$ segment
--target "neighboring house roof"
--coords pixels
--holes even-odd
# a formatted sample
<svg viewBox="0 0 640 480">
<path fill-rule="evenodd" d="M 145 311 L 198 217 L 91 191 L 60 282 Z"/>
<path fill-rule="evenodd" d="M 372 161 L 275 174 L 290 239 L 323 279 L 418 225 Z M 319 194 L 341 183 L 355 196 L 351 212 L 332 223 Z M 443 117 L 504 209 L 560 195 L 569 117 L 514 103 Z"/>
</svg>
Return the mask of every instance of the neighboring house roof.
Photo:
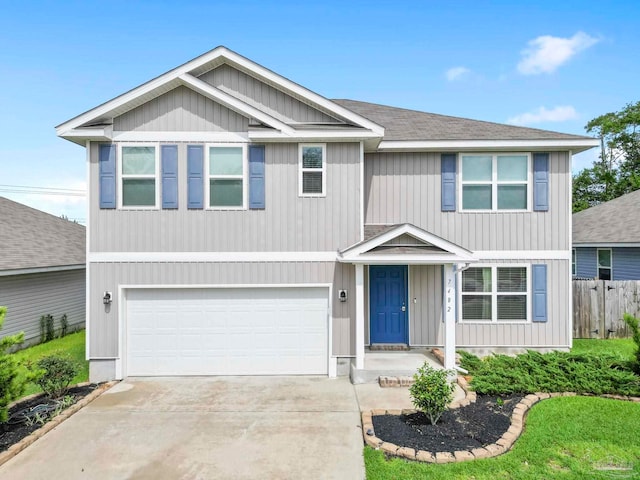
<svg viewBox="0 0 640 480">
<path fill-rule="evenodd" d="M 346 99 L 334 99 L 332 101 L 380 125 L 385 128 L 384 140 L 479 140 L 564 140 L 568 139 L 577 140 L 594 140 L 589 137 L 536 129 L 449 116 Z"/>
<path fill-rule="evenodd" d="M 48 269 L 54 267 L 67 267 L 85 264 L 85 227 L 0 196 L 0 271 L 6 274 L 14 270 Z"/>
<path fill-rule="evenodd" d="M 636 244 L 640 243 L 640 189 L 607 202 L 592 207 L 577 213 L 573 214 L 573 244 L 614 244 L 629 243 Z"/>
</svg>

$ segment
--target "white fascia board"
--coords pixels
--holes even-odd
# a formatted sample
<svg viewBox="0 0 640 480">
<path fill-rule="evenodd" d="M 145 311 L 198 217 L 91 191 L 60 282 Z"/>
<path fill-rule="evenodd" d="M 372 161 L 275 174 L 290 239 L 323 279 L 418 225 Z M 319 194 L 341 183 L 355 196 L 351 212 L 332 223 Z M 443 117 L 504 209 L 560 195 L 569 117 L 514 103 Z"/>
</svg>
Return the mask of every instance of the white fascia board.
<svg viewBox="0 0 640 480">
<path fill-rule="evenodd" d="M 50 267 L 39 267 L 18 269 L 10 270 L 6 270 L 0 271 L 0 276 L 10 276 L 27 274 L 46 273 L 65 271 L 76 270 L 81 270 L 86 268 L 86 264 L 79 264 L 77 265 L 56 266 Z"/>
<path fill-rule="evenodd" d="M 187 142 L 210 143 L 247 143 L 249 138 L 246 132 L 219 132 L 167 131 L 147 131 L 143 132 L 133 131 L 113 131 L 113 141 L 141 142 L 146 141 L 168 142 L 166 141 Z"/>
<path fill-rule="evenodd" d="M 613 248 L 636 247 L 640 247 L 640 242 L 632 242 L 628 243 L 618 242 L 617 243 L 611 242 L 592 242 L 590 243 L 574 243 L 572 248 L 586 248 L 590 247 L 595 248 Z"/>
<path fill-rule="evenodd" d="M 344 141 L 360 141 L 370 139 L 377 139 L 382 138 L 377 134 L 370 131 L 361 131 L 355 132 L 352 130 L 337 130 L 333 131 L 321 130 L 297 130 L 293 135 L 285 135 L 276 131 L 255 131 L 249 131 L 248 137 L 253 141 L 257 141 L 278 142 L 276 141 L 289 142 L 298 140 L 305 141 L 313 140 L 318 141 L 343 140 Z"/>
<path fill-rule="evenodd" d="M 505 149 L 521 149 L 542 151 L 547 150 L 567 150 L 571 149 L 574 152 L 580 152 L 595 147 L 599 146 L 599 139 L 568 139 L 546 140 L 444 140 L 422 141 L 387 141 L 383 140 L 378 147 L 378 151 L 446 151 L 450 150 L 461 151 L 478 151 L 485 150 L 487 151 Z"/>
<path fill-rule="evenodd" d="M 179 76 L 179 80 L 186 86 L 203 95 L 222 104 L 227 107 L 243 115 L 254 118 L 289 135 L 293 135 L 295 130 L 286 124 L 256 108 L 201 80 L 189 74 L 186 73 Z"/>
<path fill-rule="evenodd" d="M 479 261 L 486 260 L 571 260 L 571 250 L 532 250 L 528 251 L 522 250 L 490 250 L 488 251 L 474 251 L 475 256 Z"/>
<path fill-rule="evenodd" d="M 82 145 L 85 145 L 87 140 L 94 141 L 111 141 L 112 137 L 112 126 L 106 126 L 102 128 L 78 128 L 60 132 L 59 131 L 57 136 Z"/>
<path fill-rule="evenodd" d="M 178 263 L 185 262 L 193 263 L 254 262 L 336 262 L 338 253 L 330 251 L 310 252 L 237 252 L 96 252 L 89 254 L 88 261 L 94 263 L 144 262 L 174 262 Z"/>
</svg>

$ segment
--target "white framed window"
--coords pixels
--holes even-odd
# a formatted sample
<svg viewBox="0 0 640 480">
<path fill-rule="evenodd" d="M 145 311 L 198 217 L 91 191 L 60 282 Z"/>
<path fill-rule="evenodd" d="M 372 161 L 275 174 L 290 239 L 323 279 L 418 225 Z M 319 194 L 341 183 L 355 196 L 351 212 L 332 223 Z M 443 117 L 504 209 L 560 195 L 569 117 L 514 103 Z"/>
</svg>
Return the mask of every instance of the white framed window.
<svg viewBox="0 0 640 480">
<path fill-rule="evenodd" d="M 119 206 L 124 209 L 157 209 L 159 202 L 159 147 L 154 144 L 119 144 L 119 166 Z"/>
<path fill-rule="evenodd" d="M 572 250 L 572 275 L 575 276 L 577 275 L 577 269 L 576 254 L 576 250 L 574 247 Z"/>
<path fill-rule="evenodd" d="M 312 197 L 322 197 L 326 196 L 326 144 L 299 144 L 299 196 Z"/>
<path fill-rule="evenodd" d="M 612 249 L 597 249 L 597 275 L 600 280 L 612 280 Z"/>
<path fill-rule="evenodd" d="M 459 277 L 459 292 L 460 322 L 497 323 L 521 323 L 530 321 L 530 269 L 529 265 L 495 265 L 475 266 L 462 271 Z"/>
<path fill-rule="evenodd" d="M 247 149 L 245 144 L 208 144 L 206 153 L 207 201 L 207 208 L 231 210 L 236 209 L 246 209 L 247 185 Z"/>
<path fill-rule="evenodd" d="M 526 211 L 530 209 L 531 199 L 531 156 L 527 153 L 479 154 L 460 154 L 461 183 L 460 194 L 460 202 L 463 211 Z"/>
</svg>

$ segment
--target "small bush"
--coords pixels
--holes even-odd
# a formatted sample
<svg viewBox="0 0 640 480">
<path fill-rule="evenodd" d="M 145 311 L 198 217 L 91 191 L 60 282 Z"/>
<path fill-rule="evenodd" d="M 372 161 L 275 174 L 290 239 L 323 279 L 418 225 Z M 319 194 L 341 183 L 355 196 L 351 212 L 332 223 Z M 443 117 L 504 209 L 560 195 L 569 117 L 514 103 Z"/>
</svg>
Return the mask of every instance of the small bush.
<svg viewBox="0 0 640 480">
<path fill-rule="evenodd" d="M 78 364 L 69 357 L 58 354 L 54 354 L 41 358 L 36 364 L 38 369 L 36 382 L 42 389 L 45 394 L 52 398 L 59 398 L 65 394 L 69 385 L 79 370 Z"/>
<path fill-rule="evenodd" d="M 54 339 L 55 337 L 55 323 L 53 315 L 49 314 L 46 317 L 46 328 L 45 341 L 50 341 Z"/>
<path fill-rule="evenodd" d="M 452 400 L 454 387 L 448 377 L 453 373 L 448 370 L 435 369 L 431 367 L 425 362 L 423 366 L 419 368 L 417 373 L 413 377 L 415 382 L 409 389 L 413 405 L 428 416 L 432 425 L 435 425 Z"/>
<path fill-rule="evenodd" d="M 46 340 L 46 316 L 42 315 L 39 320 L 40 332 L 40 343 L 44 343 Z"/>
<path fill-rule="evenodd" d="M 8 414 L 8 405 L 14 400 L 20 397 L 24 391 L 25 386 L 30 377 L 22 377 L 20 374 L 20 367 L 18 363 L 12 355 L 6 353 L 9 348 L 21 344 L 24 340 L 24 332 L 15 335 L 3 337 L 0 341 L 0 423 L 6 422 Z M 0 329 L 2 329 L 6 312 L 6 307 L 0 307 Z"/>
<path fill-rule="evenodd" d="M 635 363 L 633 367 L 636 373 L 640 374 L 640 320 L 637 318 L 627 313 L 623 315 L 624 322 L 628 325 L 632 332 L 632 339 L 636 345 L 635 358 Z"/>
<path fill-rule="evenodd" d="M 68 327 L 69 327 L 67 314 L 63 314 L 60 319 L 60 338 L 61 338 L 65 337 L 68 333 Z"/>
</svg>

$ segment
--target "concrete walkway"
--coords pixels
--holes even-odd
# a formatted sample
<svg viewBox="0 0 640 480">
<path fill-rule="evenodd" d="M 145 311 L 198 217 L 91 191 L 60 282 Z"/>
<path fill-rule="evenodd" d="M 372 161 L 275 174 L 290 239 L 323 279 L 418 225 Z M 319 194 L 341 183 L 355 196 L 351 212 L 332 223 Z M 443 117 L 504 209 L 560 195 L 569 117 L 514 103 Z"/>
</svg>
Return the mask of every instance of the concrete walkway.
<svg viewBox="0 0 640 480">
<path fill-rule="evenodd" d="M 162 479 L 364 479 L 359 407 L 354 388 L 347 378 L 331 379 L 324 377 L 197 377 L 192 378 L 130 379 L 117 385 L 5 464 L 0 467 L 0 478 L 25 479 Z"/>
</svg>

